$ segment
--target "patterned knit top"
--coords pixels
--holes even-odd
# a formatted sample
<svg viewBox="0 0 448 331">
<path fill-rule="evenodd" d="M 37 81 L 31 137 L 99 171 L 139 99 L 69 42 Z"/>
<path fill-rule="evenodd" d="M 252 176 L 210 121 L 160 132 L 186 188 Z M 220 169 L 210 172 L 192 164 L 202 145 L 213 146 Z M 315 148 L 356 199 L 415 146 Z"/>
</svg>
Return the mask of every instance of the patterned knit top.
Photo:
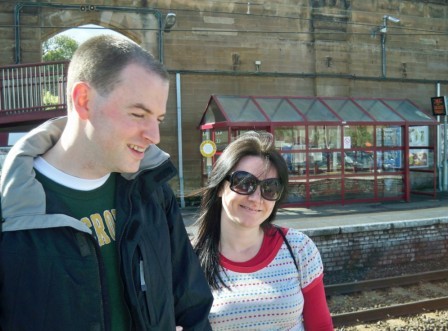
<svg viewBox="0 0 448 331">
<path fill-rule="evenodd" d="M 283 229 L 287 239 L 291 246 L 300 270 L 298 271 L 287 247 L 278 231 L 272 231 L 264 237 L 261 249 L 255 257 L 245 262 L 233 262 L 221 255 L 221 277 L 231 290 L 224 288 L 213 291 L 214 301 L 209 317 L 213 330 L 304 330 L 302 315 L 304 300 L 302 293 L 312 288 L 323 275 L 323 267 L 321 258 L 317 248 L 310 238 L 296 229 Z"/>
</svg>

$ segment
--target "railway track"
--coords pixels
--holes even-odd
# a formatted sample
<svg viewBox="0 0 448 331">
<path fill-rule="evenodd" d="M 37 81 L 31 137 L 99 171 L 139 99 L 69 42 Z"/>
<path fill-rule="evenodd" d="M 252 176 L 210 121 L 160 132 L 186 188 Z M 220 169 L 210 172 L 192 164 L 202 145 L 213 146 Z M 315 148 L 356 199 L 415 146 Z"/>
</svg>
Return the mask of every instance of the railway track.
<svg viewBox="0 0 448 331">
<path fill-rule="evenodd" d="M 331 285 L 326 286 L 326 293 L 331 311 L 337 311 L 332 314 L 334 326 L 339 327 L 383 320 L 437 310 L 448 310 L 448 270 L 440 270 L 438 271 L 421 273 L 417 274 L 364 281 Z M 352 306 L 347 309 L 341 308 L 336 308 L 338 302 L 342 303 L 351 297 L 360 297 L 361 293 L 367 302 L 372 298 L 385 299 L 380 304 L 376 303 L 372 304 L 359 305 L 364 307 L 360 309 L 355 309 Z M 395 300 L 388 297 L 391 293 L 395 293 L 395 297 L 400 297 L 399 303 L 384 304 Z M 357 301 L 353 301 L 355 306 Z M 364 301 L 360 299 L 359 302 Z"/>
</svg>

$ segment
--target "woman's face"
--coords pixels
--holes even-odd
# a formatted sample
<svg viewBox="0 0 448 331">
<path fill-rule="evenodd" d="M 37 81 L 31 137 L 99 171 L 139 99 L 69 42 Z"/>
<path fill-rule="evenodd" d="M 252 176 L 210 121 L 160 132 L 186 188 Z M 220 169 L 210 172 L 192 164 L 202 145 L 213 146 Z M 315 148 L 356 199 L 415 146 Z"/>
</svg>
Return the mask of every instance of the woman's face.
<svg viewBox="0 0 448 331">
<path fill-rule="evenodd" d="M 276 201 L 266 200 L 261 194 L 261 189 L 259 185 L 253 193 L 249 195 L 242 195 L 231 190 L 230 183 L 227 179 L 220 193 L 222 200 L 221 225 L 226 226 L 248 228 L 258 228 L 271 214 L 275 205 Z M 244 171 L 253 175 L 260 180 L 264 180 L 270 178 L 278 178 L 276 169 L 269 164 L 265 159 L 257 156 L 246 156 L 240 160 L 232 172 L 239 171 Z"/>
</svg>

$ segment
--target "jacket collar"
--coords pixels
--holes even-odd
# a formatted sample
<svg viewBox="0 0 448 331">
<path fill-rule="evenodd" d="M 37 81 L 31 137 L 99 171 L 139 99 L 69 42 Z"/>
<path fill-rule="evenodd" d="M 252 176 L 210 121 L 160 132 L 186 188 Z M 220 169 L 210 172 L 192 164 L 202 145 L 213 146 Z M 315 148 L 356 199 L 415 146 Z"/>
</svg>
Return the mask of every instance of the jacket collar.
<svg viewBox="0 0 448 331">
<path fill-rule="evenodd" d="M 35 172 L 33 166 L 34 158 L 43 154 L 56 144 L 62 133 L 67 121 L 67 117 L 60 117 L 46 122 L 31 131 L 19 140 L 11 149 L 4 162 L 0 184 L 2 215 L 4 222 L 2 231 L 11 231 L 25 229 L 70 226 L 86 232 L 91 232 L 83 223 L 65 215 L 46 215 L 46 199 L 43 187 L 35 178 Z M 158 167 L 169 159 L 169 155 L 154 145 L 147 150 L 138 172 L 122 174 L 124 178 L 130 180 L 135 178 L 140 172 Z"/>
</svg>

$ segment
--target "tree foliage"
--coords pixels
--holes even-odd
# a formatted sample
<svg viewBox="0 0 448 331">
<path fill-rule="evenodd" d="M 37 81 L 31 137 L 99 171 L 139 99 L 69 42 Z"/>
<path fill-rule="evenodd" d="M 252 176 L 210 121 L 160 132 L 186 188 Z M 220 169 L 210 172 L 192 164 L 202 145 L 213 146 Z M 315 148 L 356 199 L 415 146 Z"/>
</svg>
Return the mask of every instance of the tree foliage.
<svg viewBox="0 0 448 331">
<path fill-rule="evenodd" d="M 43 43 L 43 54 L 42 58 L 44 62 L 70 60 L 76 50 L 79 47 L 79 43 L 71 37 L 63 35 L 58 35 L 49 39 Z"/>
</svg>

